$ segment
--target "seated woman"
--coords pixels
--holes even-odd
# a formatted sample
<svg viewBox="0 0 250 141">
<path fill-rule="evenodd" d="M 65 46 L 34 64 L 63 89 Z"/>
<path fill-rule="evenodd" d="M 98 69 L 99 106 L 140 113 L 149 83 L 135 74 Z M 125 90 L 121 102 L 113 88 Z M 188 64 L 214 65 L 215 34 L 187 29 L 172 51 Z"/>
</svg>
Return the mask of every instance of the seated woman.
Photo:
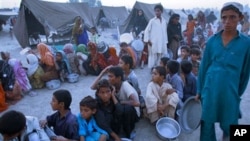
<svg viewBox="0 0 250 141">
<path fill-rule="evenodd" d="M 21 88 L 23 93 L 28 93 L 31 89 L 32 88 L 30 84 L 29 80 L 27 76 L 26 70 L 23 67 L 20 61 L 14 58 L 13 58 L 8 61 L 9 65 L 13 68 L 16 81 L 18 82 Z"/>
<path fill-rule="evenodd" d="M 63 50 L 66 56 L 69 63 L 69 65 L 72 71 L 72 73 L 75 73 L 80 74 L 80 72 L 78 68 L 79 64 L 77 57 L 78 56 L 74 53 L 74 49 L 73 44 L 69 43 L 67 44 L 65 44 Z"/>
<path fill-rule="evenodd" d="M 122 106 L 118 101 L 115 95 L 115 88 L 111 85 L 107 79 L 103 79 L 98 82 L 96 92 L 96 97 L 98 105 L 98 109 L 95 115 L 95 118 L 98 125 L 101 129 L 103 129 L 108 132 L 108 133 L 112 139 L 116 141 L 121 140 L 118 134 L 119 134 L 119 129 L 121 124 L 119 121 L 120 118 L 121 120 L 122 112 Z"/>
<path fill-rule="evenodd" d="M 60 77 L 60 79 L 63 83 L 67 77 L 71 72 L 71 70 L 67 59 L 64 52 L 62 51 L 57 51 L 56 53 L 56 57 L 55 62 L 56 68 Z"/>
<path fill-rule="evenodd" d="M 109 58 L 108 56 L 107 61 L 108 65 L 113 65 L 114 66 L 118 65 L 119 61 L 119 58 L 116 53 L 116 49 L 113 47 L 109 47 L 108 54 L 109 52 Z"/>
<path fill-rule="evenodd" d="M 174 119 L 175 115 L 176 107 L 179 101 L 178 94 L 177 94 L 169 83 L 164 82 L 166 75 L 166 70 L 165 68 L 161 66 L 156 66 L 158 67 L 153 68 L 152 75 L 152 81 L 148 84 L 146 92 L 145 102 L 146 106 L 146 117 L 148 117 L 149 118 L 151 123 L 155 123 L 161 116 L 165 116 L 170 117 Z"/>
<path fill-rule="evenodd" d="M 98 75 L 99 75 L 99 74 L 103 69 L 107 67 L 107 63 L 105 58 L 103 54 L 99 53 L 97 50 L 96 44 L 91 42 L 88 43 L 88 47 L 90 54 L 89 53 L 88 58 L 83 64 L 84 69 L 85 69 L 87 74 Z"/>
<path fill-rule="evenodd" d="M 83 61 L 84 63 L 87 59 L 88 58 L 88 54 L 89 54 L 85 45 L 84 44 L 80 44 L 77 46 L 76 53 L 78 60 L 78 64 L 79 62 L 78 68 L 80 72 L 80 74 L 86 75 L 86 71 L 83 67 Z"/>
<path fill-rule="evenodd" d="M 28 65 L 27 72 L 28 77 L 31 85 L 33 89 L 39 89 L 44 87 L 45 85 L 45 84 L 42 80 L 41 78 L 44 74 L 44 72 L 40 65 L 39 64 L 38 57 L 33 54 L 29 54 L 26 56 Z"/>
<path fill-rule="evenodd" d="M 132 57 L 133 61 L 133 67 L 131 68 L 135 68 L 137 60 L 137 57 L 135 52 L 127 43 L 123 42 L 120 44 L 121 51 L 120 49 L 119 58 L 120 58 L 124 55 L 128 55 Z"/>
<path fill-rule="evenodd" d="M 17 80 L 16 82 L 14 71 L 12 67 L 6 61 L 0 60 L 0 80 L 3 88 L 5 92 L 6 100 L 10 100 L 11 105 L 12 104 L 16 104 L 15 103 L 22 98 L 22 91 L 20 86 L 18 82 Z"/>
<path fill-rule="evenodd" d="M 8 106 L 5 100 L 5 93 L 3 89 L 1 81 L 0 82 L 0 112 L 1 112 L 7 109 L 8 107 Z"/>
<path fill-rule="evenodd" d="M 41 77 L 42 81 L 46 82 L 54 79 L 58 79 L 59 77 L 59 76 L 56 69 L 54 61 L 54 58 L 52 53 L 49 49 L 47 45 L 43 43 L 39 43 L 37 46 L 38 52 L 39 53 L 41 58 L 40 59 L 40 64 L 42 67 L 44 71 L 45 72 L 43 76 Z"/>
</svg>

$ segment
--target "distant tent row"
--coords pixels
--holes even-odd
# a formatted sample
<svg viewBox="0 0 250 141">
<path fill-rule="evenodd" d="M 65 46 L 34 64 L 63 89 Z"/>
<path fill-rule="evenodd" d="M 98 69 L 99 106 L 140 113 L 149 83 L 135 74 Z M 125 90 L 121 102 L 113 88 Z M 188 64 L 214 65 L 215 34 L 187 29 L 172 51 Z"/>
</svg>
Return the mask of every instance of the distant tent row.
<svg viewBox="0 0 250 141">
<path fill-rule="evenodd" d="M 37 33 L 43 35 L 49 36 L 55 34 L 62 36 L 70 34 L 73 26 L 75 17 L 80 16 L 84 19 L 85 24 L 89 27 L 98 26 L 100 19 L 104 17 L 113 24 L 117 26 L 119 25 L 120 33 L 129 32 L 137 13 L 138 9 L 143 9 L 146 20 L 148 20 L 154 17 L 154 6 L 161 3 L 149 4 L 136 1 L 136 2 L 130 14 L 124 6 L 118 7 L 105 6 L 99 7 L 89 7 L 87 3 L 63 3 L 49 2 L 37 0 L 22 0 L 19 11 L 19 14 L 16 23 L 14 27 L 14 32 L 19 44 L 23 47 L 29 46 L 29 38 L 32 34 Z M 163 16 L 167 21 L 170 16 L 168 12 L 164 11 Z"/>
</svg>

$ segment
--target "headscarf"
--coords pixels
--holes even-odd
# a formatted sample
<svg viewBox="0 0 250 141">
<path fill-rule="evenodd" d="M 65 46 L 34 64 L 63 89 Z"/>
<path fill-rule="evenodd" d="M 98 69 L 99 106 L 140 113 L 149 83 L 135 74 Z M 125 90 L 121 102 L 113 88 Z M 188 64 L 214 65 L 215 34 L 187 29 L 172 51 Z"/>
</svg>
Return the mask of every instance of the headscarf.
<svg viewBox="0 0 250 141">
<path fill-rule="evenodd" d="M 113 47 L 109 47 L 109 53 L 110 57 L 108 59 L 108 64 L 111 65 L 117 65 L 119 62 L 119 58 L 116 53 L 116 49 Z"/>
<path fill-rule="evenodd" d="M 72 30 L 72 34 L 73 36 L 77 34 L 81 34 L 79 32 L 80 25 L 83 23 L 81 21 L 80 23 L 81 17 L 79 16 L 77 16 L 75 20 L 73 29 Z"/>
<path fill-rule="evenodd" d="M 30 86 L 29 79 L 28 80 L 27 76 L 26 72 L 22 66 L 22 65 L 20 61 L 14 58 L 13 58 L 8 61 L 9 65 L 13 68 L 15 75 L 15 77 L 22 89 L 22 90 L 27 91 L 31 89 L 31 84 Z"/>
<path fill-rule="evenodd" d="M 63 50 L 65 53 L 66 54 L 74 53 L 74 49 L 73 44 L 69 43 L 68 43 L 64 45 Z"/>
<path fill-rule="evenodd" d="M 76 52 L 80 52 L 86 55 L 88 55 L 88 52 L 86 46 L 87 45 L 81 44 L 80 43 L 77 47 Z"/>
<path fill-rule="evenodd" d="M 63 51 L 60 50 L 56 52 L 59 53 L 60 53 L 62 57 L 62 61 L 64 61 L 65 62 L 67 67 L 68 73 L 71 73 L 71 70 L 68 59 Z"/>
<path fill-rule="evenodd" d="M 1 55 L 4 55 L 5 59 L 4 57 L 5 61 L 10 59 L 10 53 L 6 51 L 7 52 L 1 52 Z M 2 57 L 2 59 L 3 59 L 3 58 Z"/>
<path fill-rule="evenodd" d="M 15 82 L 15 75 L 13 69 L 8 63 L 8 62 L 1 60 L 0 61 L 0 77 L 2 84 L 3 87 L 5 91 L 13 90 Z"/>
<path fill-rule="evenodd" d="M 29 76 L 33 75 L 35 73 L 39 66 L 39 64 L 37 56 L 36 56 L 33 54 L 28 54 L 26 57 L 29 63 L 27 64 L 29 64 L 27 73 L 28 75 Z"/>
<path fill-rule="evenodd" d="M 38 51 L 41 57 L 41 62 L 45 64 L 50 66 L 54 66 L 54 60 L 53 55 L 51 51 L 47 45 L 43 43 L 39 43 L 37 46 Z"/>
</svg>

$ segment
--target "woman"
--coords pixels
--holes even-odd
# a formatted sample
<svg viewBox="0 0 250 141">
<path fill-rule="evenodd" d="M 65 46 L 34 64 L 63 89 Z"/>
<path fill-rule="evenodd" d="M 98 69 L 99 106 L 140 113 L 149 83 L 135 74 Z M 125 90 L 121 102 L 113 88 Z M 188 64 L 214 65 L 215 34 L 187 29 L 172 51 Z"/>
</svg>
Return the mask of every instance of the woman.
<svg viewBox="0 0 250 141">
<path fill-rule="evenodd" d="M 182 33 L 181 24 L 179 23 L 180 15 L 178 14 L 174 14 L 170 16 L 169 22 L 167 28 L 168 41 L 169 41 L 168 47 L 170 48 L 173 53 L 173 59 L 177 59 L 178 57 L 178 53 L 177 55 L 179 44 L 180 46 L 180 42 L 182 39 Z"/>
<path fill-rule="evenodd" d="M 113 47 L 109 47 L 108 53 L 109 51 L 109 56 L 107 60 L 108 65 L 113 65 L 114 66 L 118 65 L 119 61 L 119 57 L 117 56 L 116 49 Z"/>
<path fill-rule="evenodd" d="M 199 99 L 200 98 L 202 103 L 201 130 L 200 141 L 216 141 L 216 137 L 214 125 L 215 122 L 219 122 L 221 128 L 223 132 L 223 141 L 225 140 L 228 141 L 230 133 L 230 125 L 238 125 L 238 120 L 241 116 L 240 107 L 240 100 L 247 86 L 249 78 L 250 72 L 250 38 L 244 35 L 237 30 L 237 25 L 243 18 L 243 7 L 240 3 L 234 2 L 229 2 L 224 4 L 221 10 L 221 20 L 223 24 L 224 29 L 214 35 L 207 41 L 205 51 L 203 55 L 199 69 L 197 85 L 197 94 L 196 98 Z"/>
<path fill-rule="evenodd" d="M 10 58 L 10 53 L 8 52 L 1 52 L 1 57 L 4 61 L 8 61 Z"/>
<path fill-rule="evenodd" d="M 79 65 L 78 68 L 80 72 L 80 74 L 86 75 L 87 74 L 85 69 L 83 67 L 83 62 L 85 62 L 87 60 L 89 52 L 88 53 L 86 46 L 84 44 L 80 44 L 77 46 L 76 53 L 78 60 Z"/>
<path fill-rule="evenodd" d="M 6 95 L 6 99 L 9 100 L 10 100 L 15 103 L 22 98 L 21 93 L 22 95 L 22 91 L 20 86 L 18 82 L 15 78 L 15 74 L 13 69 L 6 61 L 0 60 L 0 77 L 1 83 Z"/>
<path fill-rule="evenodd" d="M 136 15 L 133 27 L 135 29 L 133 29 L 135 33 L 136 37 L 138 37 L 138 36 L 141 32 L 141 31 L 145 30 L 145 29 L 147 25 L 147 21 L 145 17 L 142 9 L 140 9 L 137 11 L 137 15 Z"/>
<path fill-rule="evenodd" d="M 38 57 L 33 54 L 29 54 L 26 56 L 28 65 L 27 72 L 28 77 L 30 81 L 30 83 L 33 89 L 39 89 L 44 87 L 45 85 L 45 84 L 42 80 L 41 78 L 44 74 L 44 72 L 40 65 L 39 64 Z"/>
<path fill-rule="evenodd" d="M 88 44 L 89 40 L 86 28 L 84 26 L 84 20 L 79 16 L 77 16 L 75 20 L 75 24 L 72 31 L 72 36 L 76 45 L 78 46 L 80 44 L 85 44 L 87 47 L 87 42 Z"/>
<path fill-rule="evenodd" d="M 89 53 L 88 58 L 83 64 L 84 69 L 85 69 L 87 74 L 98 75 L 99 75 L 99 74 L 103 69 L 107 67 L 107 63 L 105 58 L 103 54 L 99 53 L 97 50 L 96 44 L 92 42 L 90 42 L 88 43 L 88 47 L 90 54 Z"/>
<path fill-rule="evenodd" d="M 62 51 L 57 51 L 56 53 L 56 57 L 55 62 L 56 68 L 60 77 L 60 78 L 63 83 L 66 78 L 67 80 L 67 77 L 71 72 L 70 66 L 66 56 L 64 52 Z"/>
<path fill-rule="evenodd" d="M 3 89 L 1 81 L 0 82 L 0 112 L 1 112 L 7 109 L 8 107 L 8 106 L 5 100 L 5 91 Z"/>
<path fill-rule="evenodd" d="M 39 43 L 37 46 L 38 52 L 39 53 L 41 58 L 40 59 L 40 63 L 43 69 L 45 74 L 40 78 L 45 82 L 55 79 L 58 79 L 59 77 L 55 66 L 54 59 L 54 58 L 51 51 L 49 49 L 47 45 L 43 43 Z"/>
<path fill-rule="evenodd" d="M 66 44 L 65 43 L 63 50 L 68 60 L 70 68 L 71 68 L 72 73 L 75 73 L 80 74 L 79 69 L 78 70 L 79 63 L 77 57 L 78 56 L 74 53 L 74 49 L 72 44 L 70 43 Z"/>
</svg>

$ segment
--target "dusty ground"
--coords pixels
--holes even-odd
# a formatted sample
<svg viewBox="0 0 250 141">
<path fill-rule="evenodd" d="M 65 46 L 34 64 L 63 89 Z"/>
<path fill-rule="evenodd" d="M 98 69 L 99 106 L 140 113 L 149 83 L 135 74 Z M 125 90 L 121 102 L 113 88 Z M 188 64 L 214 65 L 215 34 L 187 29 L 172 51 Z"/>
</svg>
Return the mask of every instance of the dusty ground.
<svg viewBox="0 0 250 141">
<path fill-rule="evenodd" d="M 20 101 L 16 104 L 10 106 L 8 110 L 17 110 L 22 112 L 26 115 L 30 115 L 38 117 L 40 119 L 44 119 L 48 115 L 53 113 L 53 112 L 50 106 L 50 102 L 52 97 L 52 93 L 56 90 L 49 90 L 45 88 L 38 90 L 34 90 L 39 94 L 34 97 L 26 96 Z M 63 83 L 59 89 L 66 89 L 70 91 L 72 95 L 73 99 L 71 106 L 72 112 L 76 114 L 79 112 L 79 107 L 78 107 L 80 100 L 84 97 L 88 95 L 94 95 L 94 91 L 89 88 L 91 84 L 95 78 L 95 76 L 81 76 L 78 83 L 66 83 L 68 82 Z M 3 31 L 0 32 L 0 51 L 8 51 L 11 53 L 11 57 L 16 58 L 20 58 L 25 65 L 25 57 L 20 55 L 19 52 L 22 49 L 14 37 L 11 38 L 9 31 L 6 26 Z M 161 141 L 157 136 L 154 126 L 150 124 L 147 120 L 143 119 L 137 123 L 136 128 L 136 136 L 134 141 Z M 250 124 L 250 114 L 249 110 L 247 110 L 250 106 L 250 84 L 245 93 L 242 97 L 241 105 L 241 109 L 243 114 L 243 118 L 239 120 L 240 124 Z M 144 95 L 145 93 L 146 87 L 151 78 L 150 74 L 150 70 L 146 67 L 143 69 L 134 69 L 137 75 L 140 83 L 140 87 Z M 199 141 L 199 128 L 190 134 L 181 133 L 179 137 L 175 140 L 182 141 Z M 220 140 L 221 136 L 221 132 L 217 124 L 216 126 L 217 136 Z M 110 40 L 111 44 L 115 44 L 118 42 Z M 106 37 L 110 37 L 110 34 L 107 34 Z M 1 115 L 5 112 L 1 112 L 0 115 Z"/>
</svg>

